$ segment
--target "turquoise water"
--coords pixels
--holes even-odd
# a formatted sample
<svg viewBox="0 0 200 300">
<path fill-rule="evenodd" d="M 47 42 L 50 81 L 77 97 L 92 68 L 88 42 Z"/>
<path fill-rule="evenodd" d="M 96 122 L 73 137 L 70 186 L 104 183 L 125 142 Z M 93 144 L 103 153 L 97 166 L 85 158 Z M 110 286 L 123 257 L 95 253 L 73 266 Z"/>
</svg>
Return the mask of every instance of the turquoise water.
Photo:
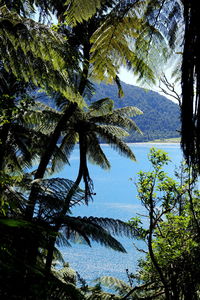
<svg viewBox="0 0 200 300">
<path fill-rule="evenodd" d="M 137 162 L 133 162 L 128 159 L 121 156 L 107 145 L 103 145 L 103 149 L 110 161 L 112 166 L 110 170 L 106 171 L 96 166 L 89 164 L 90 175 L 94 182 L 94 191 L 96 194 L 93 201 L 87 206 L 78 206 L 72 210 L 74 216 L 86 216 L 107 217 L 119 219 L 126 221 L 138 213 L 144 214 L 144 210 L 136 196 L 137 196 L 135 185 L 137 178 L 137 172 L 141 170 L 146 171 L 150 171 L 150 165 L 147 158 L 149 151 L 152 146 L 167 151 L 172 161 L 165 169 L 172 177 L 176 167 L 178 167 L 182 159 L 180 147 L 178 144 L 129 144 L 136 157 Z M 140 248 L 146 248 L 142 242 L 136 240 L 120 239 L 127 251 L 127 254 L 120 253 L 103 247 L 95 243 L 91 248 L 86 245 L 82 245 L 72 244 L 72 247 L 62 248 L 61 250 L 64 256 L 65 260 L 69 262 L 71 267 L 78 271 L 83 278 L 90 281 L 100 276 L 114 276 L 127 281 L 126 274 L 126 268 L 131 272 L 136 271 L 138 258 L 141 257 L 141 253 L 136 250 L 134 243 Z M 77 173 L 79 159 L 78 148 L 76 148 L 73 153 L 70 161 L 71 165 L 66 167 L 59 175 L 61 177 L 75 180 Z"/>
</svg>

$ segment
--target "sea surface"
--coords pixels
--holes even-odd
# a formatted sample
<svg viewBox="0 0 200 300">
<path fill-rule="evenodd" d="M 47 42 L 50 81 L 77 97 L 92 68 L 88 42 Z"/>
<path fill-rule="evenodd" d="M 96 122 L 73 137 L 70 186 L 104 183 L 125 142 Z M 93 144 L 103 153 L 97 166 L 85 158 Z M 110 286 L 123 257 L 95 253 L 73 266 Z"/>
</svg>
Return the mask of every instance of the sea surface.
<svg viewBox="0 0 200 300">
<path fill-rule="evenodd" d="M 120 155 L 107 145 L 102 145 L 103 149 L 111 164 L 111 169 L 106 171 L 97 166 L 89 164 L 90 175 L 94 183 L 94 191 L 96 194 L 92 202 L 87 206 L 84 205 L 75 207 L 72 212 L 74 216 L 88 216 L 105 217 L 119 219 L 126 221 L 138 214 L 145 214 L 145 211 L 137 197 L 137 193 L 135 185 L 137 178 L 137 174 L 140 170 L 145 171 L 150 171 L 151 169 L 147 156 L 151 147 L 165 150 L 171 158 L 171 162 L 166 166 L 165 170 L 172 177 L 175 170 L 179 166 L 182 159 L 181 149 L 179 144 L 146 144 L 138 143 L 136 144 L 129 144 L 136 157 L 136 163 Z M 74 269 L 89 283 L 101 276 L 113 276 L 123 280 L 127 281 L 126 269 L 134 273 L 137 269 L 137 261 L 144 255 L 135 248 L 145 249 L 145 244 L 141 241 L 124 238 L 118 238 L 125 248 L 127 253 L 120 253 L 104 247 L 94 242 L 91 248 L 83 244 L 71 244 L 71 247 L 62 247 L 61 251 L 64 257 L 65 261 L 69 262 L 70 266 Z M 70 166 L 67 166 L 63 171 L 59 173 L 59 177 L 75 180 L 78 169 L 79 157 L 78 146 L 72 154 L 70 161 Z"/>
</svg>

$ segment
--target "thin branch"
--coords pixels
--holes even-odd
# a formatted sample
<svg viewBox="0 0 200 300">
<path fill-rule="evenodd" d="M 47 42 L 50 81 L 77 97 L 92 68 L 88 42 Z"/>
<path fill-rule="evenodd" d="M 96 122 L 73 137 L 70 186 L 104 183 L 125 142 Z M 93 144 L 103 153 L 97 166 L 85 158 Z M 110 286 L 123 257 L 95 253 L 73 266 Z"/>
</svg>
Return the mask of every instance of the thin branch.
<svg viewBox="0 0 200 300">
<path fill-rule="evenodd" d="M 178 101 L 180 108 L 181 108 L 182 103 L 182 99 L 180 95 L 179 95 L 175 89 L 175 87 L 174 83 L 169 82 L 169 81 L 166 76 L 166 75 L 163 74 L 162 78 L 160 78 L 159 87 L 161 91 L 162 92 L 166 95 L 171 97 Z M 164 87 L 160 85 L 163 84 L 164 86 Z"/>
</svg>

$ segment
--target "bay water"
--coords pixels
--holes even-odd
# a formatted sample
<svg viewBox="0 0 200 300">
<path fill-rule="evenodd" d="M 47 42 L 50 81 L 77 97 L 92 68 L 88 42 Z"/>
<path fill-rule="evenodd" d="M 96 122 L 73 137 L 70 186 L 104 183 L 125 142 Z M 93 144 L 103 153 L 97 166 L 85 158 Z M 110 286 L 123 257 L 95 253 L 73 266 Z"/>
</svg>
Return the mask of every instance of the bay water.
<svg viewBox="0 0 200 300">
<path fill-rule="evenodd" d="M 74 216 L 90 216 L 119 219 L 126 221 L 138 214 L 145 214 L 145 211 L 137 197 L 137 191 L 135 185 L 137 178 L 137 174 L 140 170 L 145 171 L 150 171 L 151 169 L 147 156 L 151 147 L 162 149 L 167 152 L 172 161 L 165 167 L 165 171 L 171 176 L 173 176 L 175 169 L 179 167 L 182 160 L 182 154 L 179 144 L 154 144 L 148 143 L 146 144 L 138 143 L 129 145 L 136 157 L 136 163 L 120 155 L 107 145 L 102 145 L 103 150 L 111 163 L 111 169 L 106 171 L 95 165 L 89 164 L 90 175 L 93 180 L 95 193 L 93 201 L 88 204 L 75 207 L 72 211 Z M 62 247 L 61 251 L 66 262 L 69 262 L 71 268 L 75 270 L 89 283 L 101 276 L 113 276 L 123 280 L 127 281 L 126 268 L 130 272 L 134 273 L 137 269 L 137 261 L 143 254 L 135 248 L 145 249 L 146 245 L 142 242 L 134 239 L 120 238 L 118 239 L 126 249 L 127 253 L 121 253 L 104 247 L 96 243 L 92 243 L 92 247 L 82 244 L 72 244 L 71 247 Z M 59 177 L 75 180 L 78 172 L 79 156 L 78 146 L 72 154 L 70 161 L 70 166 L 67 166 L 63 171 L 59 173 Z"/>
</svg>

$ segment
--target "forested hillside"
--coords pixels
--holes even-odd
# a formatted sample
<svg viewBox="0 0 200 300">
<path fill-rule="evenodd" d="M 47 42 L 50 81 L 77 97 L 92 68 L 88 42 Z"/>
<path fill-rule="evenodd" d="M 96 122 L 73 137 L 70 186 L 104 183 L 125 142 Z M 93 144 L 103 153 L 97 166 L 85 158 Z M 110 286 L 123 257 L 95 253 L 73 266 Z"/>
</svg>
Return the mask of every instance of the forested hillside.
<svg viewBox="0 0 200 300">
<path fill-rule="evenodd" d="M 124 97 L 120 99 L 118 96 L 117 87 L 114 85 L 107 85 L 102 83 L 98 85 L 95 85 L 96 91 L 91 101 L 96 100 L 107 97 L 109 97 L 114 100 L 116 107 L 121 107 L 128 106 L 132 105 L 137 107 L 143 111 L 143 115 L 141 115 L 134 117 L 135 122 L 142 131 L 144 136 L 139 135 L 138 133 L 134 133 L 128 137 L 127 142 L 141 142 L 150 141 L 156 139 L 160 139 L 178 137 L 180 136 L 180 111 L 179 106 L 170 100 L 163 96 L 158 93 L 148 90 L 124 83 L 122 83 L 122 87 L 124 92 Z"/>
<path fill-rule="evenodd" d="M 85 99 L 89 105 L 94 101 L 104 98 L 111 98 L 114 102 L 115 108 L 119 108 L 127 106 L 135 106 L 144 112 L 142 113 L 144 114 L 136 116 L 133 118 L 137 125 L 143 133 L 143 136 L 136 132 L 134 132 L 129 136 L 126 139 L 127 142 L 142 142 L 151 141 L 157 139 L 164 139 L 180 137 L 180 110 L 179 106 L 172 101 L 163 96 L 156 92 L 131 85 L 122 82 L 122 86 L 124 93 L 124 97 L 120 98 L 118 96 L 118 90 L 116 85 L 107 85 L 103 83 L 94 85 L 95 89 L 94 94 L 90 100 Z M 48 98 L 42 95 L 37 99 L 51 106 L 55 107 L 55 102 Z"/>
</svg>

